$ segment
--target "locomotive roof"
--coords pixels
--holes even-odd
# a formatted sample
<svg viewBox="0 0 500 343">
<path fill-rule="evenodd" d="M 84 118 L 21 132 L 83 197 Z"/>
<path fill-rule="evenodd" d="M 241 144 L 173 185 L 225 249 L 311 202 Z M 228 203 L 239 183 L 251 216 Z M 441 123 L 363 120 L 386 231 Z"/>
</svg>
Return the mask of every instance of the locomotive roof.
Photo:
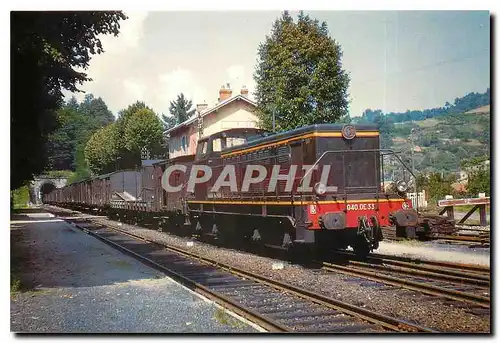
<svg viewBox="0 0 500 343">
<path fill-rule="evenodd" d="M 244 148 L 271 142 L 278 141 L 291 137 L 304 134 L 318 132 L 340 132 L 346 124 L 315 124 L 283 132 L 268 135 L 264 137 L 259 137 L 249 141 L 245 144 L 232 147 L 226 148 L 221 151 L 224 153 L 228 153 L 234 151 L 240 150 Z M 350 124 L 355 127 L 356 131 L 378 131 L 378 125 L 374 124 Z"/>
</svg>

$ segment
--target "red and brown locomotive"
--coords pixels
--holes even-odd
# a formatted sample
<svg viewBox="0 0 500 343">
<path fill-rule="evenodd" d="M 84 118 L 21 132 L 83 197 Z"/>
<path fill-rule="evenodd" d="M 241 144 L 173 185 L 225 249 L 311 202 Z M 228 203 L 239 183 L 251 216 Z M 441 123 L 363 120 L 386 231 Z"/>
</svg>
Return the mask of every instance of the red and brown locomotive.
<svg viewBox="0 0 500 343">
<path fill-rule="evenodd" d="M 125 191 L 125 176 L 122 184 L 111 182 L 112 175 L 101 176 L 56 190 L 46 197 L 45 202 L 61 205 L 103 209 L 114 214 L 141 217 L 153 221 L 185 228 L 199 235 L 214 236 L 220 239 L 275 246 L 293 250 L 299 253 L 312 250 L 324 252 L 351 247 L 362 256 L 377 248 L 382 236 L 381 227 L 409 227 L 417 225 L 417 214 L 405 196 L 406 186 L 402 179 L 398 184 L 398 191 L 386 192 L 382 185 L 385 158 L 392 156 L 402 169 L 407 167 L 392 151 L 379 149 L 379 133 L 375 125 L 356 125 L 322 124 L 305 127 L 273 135 L 258 129 L 230 129 L 198 140 L 196 156 L 185 156 L 161 162 L 136 172 L 135 191 Z M 201 165 L 210 167 L 213 176 L 206 182 L 196 184 L 192 191 L 187 187 L 189 172 Z M 226 185 L 214 190 L 213 185 L 228 165 L 236 178 L 236 188 Z M 266 171 L 265 176 L 257 182 L 247 183 L 244 176 L 256 179 L 255 168 Z M 99 183 L 101 201 L 89 201 L 97 190 L 90 185 Z M 82 194 L 82 189 L 89 194 L 76 202 L 70 194 Z M 162 187 L 166 183 L 177 188 L 177 192 L 167 192 Z M 180 170 L 171 170 L 173 165 L 184 165 Z M 273 167 L 279 171 L 273 177 Z M 276 181 L 276 187 L 269 186 Z"/>
</svg>

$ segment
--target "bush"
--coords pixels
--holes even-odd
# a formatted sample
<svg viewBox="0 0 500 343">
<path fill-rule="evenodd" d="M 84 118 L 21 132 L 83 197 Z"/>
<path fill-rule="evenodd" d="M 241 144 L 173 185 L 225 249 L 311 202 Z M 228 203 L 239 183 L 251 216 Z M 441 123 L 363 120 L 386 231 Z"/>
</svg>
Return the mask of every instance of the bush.
<svg viewBox="0 0 500 343">
<path fill-rule="evenodd" d="M 28 184 L 23 186 L 15 190 L 11 191 L 11 210 L 14 209 L 26 208 L 27 204 L 30 200 L 29 188 Z"/>
</svg>

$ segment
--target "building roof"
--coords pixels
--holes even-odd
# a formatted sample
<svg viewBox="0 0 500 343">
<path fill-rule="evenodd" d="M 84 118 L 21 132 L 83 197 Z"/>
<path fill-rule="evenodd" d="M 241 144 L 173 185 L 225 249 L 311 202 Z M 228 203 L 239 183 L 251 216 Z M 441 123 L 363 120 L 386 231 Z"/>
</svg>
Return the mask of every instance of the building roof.
<svg viewBox="0 0 500 343">
<path fill-rule="evenodd" d="M 145 167 L 146 166 L 152 166 L 157 163 L 163 161 L 163 159 L 157 159 L 151 160 L 151 159 L 149 160 L 141 160 L 141 166 Z"/>
<path fill-rule="evenodd" d="M 236 95 L 237 96 L 232 97 L 220 102 L 214 106 L 205 110 L 201 112 L 201 116 L 203 117 L 235 101 L 240 100 L 244 100 L 249 104 L 256 107 L 257 105 L 255 102 L 240 94 Z M 197 120 L 197 113 L 185 121 L 165 131 L 164 130 L 164 134 L 168 134 L 181 128 L 189 125 Z"/>
</svg>

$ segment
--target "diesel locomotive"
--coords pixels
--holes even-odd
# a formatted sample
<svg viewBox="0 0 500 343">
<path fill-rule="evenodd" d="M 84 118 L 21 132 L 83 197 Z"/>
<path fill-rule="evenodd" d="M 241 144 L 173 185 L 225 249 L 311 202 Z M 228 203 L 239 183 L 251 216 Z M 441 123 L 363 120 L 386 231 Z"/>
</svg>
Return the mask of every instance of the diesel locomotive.
<svg viewBox="0 0 500 343">
<path fill-rule="evenodd" d="M 383 238 L 382 227 L 403 228 L 417 226 L 417 213 L 406 196 L 407 182 L 403 179 L 397 180 L 393 191 L 386 191 L 383 186 L 384 166 L 401 169 L 407 175 L 412 173 L 393 151 L 380 149 L 379 132 L 375 125 L 359 125 L 319 124 L 275 134 L 256 129 L 243 128 L 226 130 L 198 140 L 196 154 L 169 159 L 132 171 L 120 171 L 84 180 L 47 194 L 43 202 L 60 206 L 102 211 L 111 216 L 134 218 L 164 227 L 176 227 L 199 236 L 210 237 L 226 241 L 277 247 L 291 251 L 295 254 L 328 253 L 334 249 L 345 249 L 350 246 L 359 255 L 364 256 L 376 249 Z"/>
</svg>

